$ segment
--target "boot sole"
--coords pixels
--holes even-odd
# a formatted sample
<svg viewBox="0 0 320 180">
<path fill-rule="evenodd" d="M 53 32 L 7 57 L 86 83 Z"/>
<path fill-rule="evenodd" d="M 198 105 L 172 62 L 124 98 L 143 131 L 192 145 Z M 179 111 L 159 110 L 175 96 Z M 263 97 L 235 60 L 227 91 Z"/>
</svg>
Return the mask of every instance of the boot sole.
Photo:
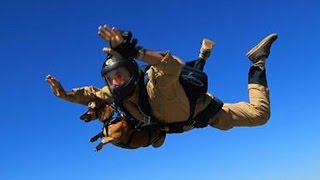
<svg viewBox="0 0 320 180">
<path fill-rule="evenodd" d="M 278 35 L 275 33 L 273 33 L 271 34 L 265 38 L 257 45 L 250 50 L 246 55 L 250 60 L 250 56 L 251 58 L 257 50 L 258 49 L 260 48 L 270 41 L 275 41 L 277 39 Z"/>
</svg>

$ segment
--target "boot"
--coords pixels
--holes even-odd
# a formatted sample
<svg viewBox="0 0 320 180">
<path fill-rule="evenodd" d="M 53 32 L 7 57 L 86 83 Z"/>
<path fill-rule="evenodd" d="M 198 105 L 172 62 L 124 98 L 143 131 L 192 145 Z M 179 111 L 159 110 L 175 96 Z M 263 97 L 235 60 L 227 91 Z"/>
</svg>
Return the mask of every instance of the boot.
<svg viewBox="0 0 320 180">
<path fill-rule="evenodd" d="M 215 46 L 215 43 L 212 41 L 208 39 L 203 39 L 200 50 L 198 57 L 199 58 L 195 60 L 187 63 L 186 65 L 194 68 L 198 70 L 203 71 L 204 69 L 204 67 L 208 58 L 210 57 L 212 48 Z"/>
<path fill-rule="evenodd" d="M 277 38 L 277 34 L 273 33 L 274 34 L 271 34 L 265 38 L 258 44 L 247 53 L 247 57 L 253 62 L 253 66 L 250 68 L 249 73 L 248 83 L 251 84 L 259 84 L 263 86 L 268 87 L 266 75 L 265 64 L 265 62 L 269 55 L 271 46 L 273 43 Z"/>
<path fill-rule="evenodd" d="M 201 59 L 206 61 L 209 57 L 211 53 L 212 48 L 215 46 L 215 43 L 212 41 L 208 39 L 203 39 L 199 55 L 199 59 Z"/>
<path fill-rule="evenodd" d="M 254 66 L 263 67 L 264 67 L 265 63 L 265 61 L 268 57 L 270 53 L 270 50 L 271 46 L 278 36 L 276 33 L 273 33 L 268 36 L 264 38 L 261 42 L 254 47 L 247 53 L 247 57 L 254 63 Z"/>
</svg>

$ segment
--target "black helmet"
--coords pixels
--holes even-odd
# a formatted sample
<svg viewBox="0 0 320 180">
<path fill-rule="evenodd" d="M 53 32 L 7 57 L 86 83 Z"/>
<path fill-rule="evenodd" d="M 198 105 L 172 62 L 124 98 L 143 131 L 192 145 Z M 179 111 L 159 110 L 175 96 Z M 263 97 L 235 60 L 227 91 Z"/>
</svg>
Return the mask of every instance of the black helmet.
<svg viewBox="0 0 320 180">
<path fill-rule="evenodd" d="M 132 94 L 136 88 L 140 75 L 139 67 L 136 61 L 132 58 L 130 58 L 126 59 L 122 57 L 108 56 L 104 62 L 102 66 L 101 74 L 104 80 L 110 89 L 116 100 L 121 101 L 125 98 L 126 98 L 132 95 Z M 110 82 L 108 78 L 108 74 L 113 71 L 118 69 L 120 68 L 122 67 L 126 68 L 129 74 L 129 80 L 125 83 L 114 87 Z"/>
</svg>

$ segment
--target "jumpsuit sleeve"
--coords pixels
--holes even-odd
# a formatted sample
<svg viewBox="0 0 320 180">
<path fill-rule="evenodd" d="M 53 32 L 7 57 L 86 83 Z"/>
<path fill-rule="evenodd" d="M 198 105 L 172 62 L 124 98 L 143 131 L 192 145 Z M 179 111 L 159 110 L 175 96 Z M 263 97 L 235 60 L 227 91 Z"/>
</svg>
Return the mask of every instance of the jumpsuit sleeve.
<svg viewBox="0 0 320 180">
<path fill-rule="evenodd" d="M 105 103 L 110 103 L 111 101 L 111 94 L 109 90 L 106 86 L 101 89 L 98 88 L 93 86 L 84 86 L 86 87 L 74 88 L 69 92 L 66 93 L 67 96 L 64 98 L 63 99 L 67 100 L 67 101 L 84 105 L 92 104 L 92 102 L 96 102 L 94 103 L 95 105 L 93 106 L 98 106 Z"/>
<path fill-rule="evenodd" d="M 159 86 L 157 87 L 161 87 L 165 88 L 172 85 L 172 83 L 173 83 L 177 82 L 177 78 L 178 79 L 184 65 L 183 61 L 177 57 L 172 55 L 168 50 L 167 52 L 163 53 L 161 53 L 164 57 L 159 64 L 158 64 L 151 66 L 149 73 L 149 80 L 155 84 L 159 84 Z"/>
</svg>

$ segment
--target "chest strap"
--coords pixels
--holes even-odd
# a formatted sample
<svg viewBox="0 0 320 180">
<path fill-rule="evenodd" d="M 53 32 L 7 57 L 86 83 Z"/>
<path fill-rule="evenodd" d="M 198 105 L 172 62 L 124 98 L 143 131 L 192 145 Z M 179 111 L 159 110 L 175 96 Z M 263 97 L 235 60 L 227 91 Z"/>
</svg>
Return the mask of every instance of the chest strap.
<svg viewBox="0 0 320 180">
<path fill-rule="evenodd" d="M 223 104 L 223 102 L 217 98 L 214 97 L 204 110 L 198 113 L 195 117 L 190 119 L 190 118 L 186 121 L 171 123 L 162 123 L 160 124 L 160 128 L 164 131 L 168 133 L 180 133 L 193 128 L 203 128 L 207 126 L 208 126 L 210 118 L 214 117 L 222 108 Z"/>
</svg>

